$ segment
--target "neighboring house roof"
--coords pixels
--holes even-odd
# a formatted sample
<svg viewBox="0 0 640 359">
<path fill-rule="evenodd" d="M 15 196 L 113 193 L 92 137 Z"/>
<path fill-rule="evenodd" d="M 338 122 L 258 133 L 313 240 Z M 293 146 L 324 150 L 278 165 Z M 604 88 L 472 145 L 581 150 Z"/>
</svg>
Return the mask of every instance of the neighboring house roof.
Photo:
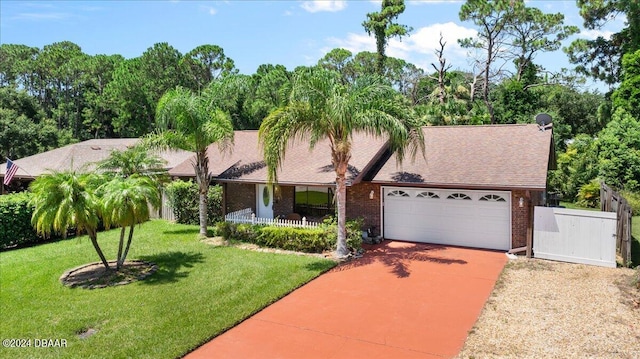
<svg viewBox="0 0 640 359">
<path fill-rule="evenodd" d="M 552 130 L 541 131 L 536 124 L 517 125 L 449 126 L 431 126 L 423 128 L 425 143 L 425 158 L 417 156 L 414 162 L 406 158 L 400 166 L 392 155 L 373 178 L 372 182 L 387 184 L 398 184 L 443 187 L 481 188 L 508 189 L 512 188 L 533 189 L 546 189 L 548 168 L 555 166 L 552 136 Z"/>
<path fill-rule="evenodd" d="M 250 130 L 246 131 L 235 131 L 232 151 L 223 154 L 215 143 L 207 148 L 207 153 L 209 161 L 209 174 L 217 181 L 263 183 L 267 181 L 267 171 L 258 137 L 258 131 Z M 282 166 L 278 172 L 278 183 L 283 184 L 294 184 L 325 185 L 335 183 L 335 174 L 331 160 L 331 155 L 328 140 L 323 140 L 317 143 L 313 151 L 309 150 L 309 141 L 294 141 L 289 144 Z M 386 139 L 360 133 L 353 136 L 352 157 L 349 164 L 348 181 L 357 182 L 381 156 L 386 148 Z M 169 175 L 183 177 L 195 177 L 194 170 L 195 155 L 193 157 L 169 171 Z"/>
<path fill-rule="evenodd" d="M 123 151 L 141 141 L 137 138 L 120 138 L 116 139 L 94 139 L 66 146 L 12 161 L 18 165 L 19 169 L 14 178 L 21 178 L 32 179 L 50 171 L 78 170 L 85 171 L 90 171 L 95 168 L 94 163 L 102 160 L 108 157 L 113 150 L 118 150 Z M 159 157 L 167 161 L 165 168 L 169 169 L 182 162 L 194 154 L 190 152 L 179 150 L 177 151 L 163 151 L 158 153 Z M 4 177 L 6 170 L 6 163 L 0 164 L 0 176 Z"/>
</svg>

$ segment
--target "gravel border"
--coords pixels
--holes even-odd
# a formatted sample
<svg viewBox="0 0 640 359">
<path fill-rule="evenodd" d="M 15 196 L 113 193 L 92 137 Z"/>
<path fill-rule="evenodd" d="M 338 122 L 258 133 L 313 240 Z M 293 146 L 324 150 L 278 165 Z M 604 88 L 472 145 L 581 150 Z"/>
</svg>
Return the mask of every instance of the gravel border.
<svg viewBox="0 0 640 359">
<path fill-rule="evenodd" d="M 591 358 L 640 359 L 640 292 L 634 284 L 637 271 L 625 268 L 609 268 L 518 257 L 508 262 L 482 312 L 457 358 Z"/>
</svg>

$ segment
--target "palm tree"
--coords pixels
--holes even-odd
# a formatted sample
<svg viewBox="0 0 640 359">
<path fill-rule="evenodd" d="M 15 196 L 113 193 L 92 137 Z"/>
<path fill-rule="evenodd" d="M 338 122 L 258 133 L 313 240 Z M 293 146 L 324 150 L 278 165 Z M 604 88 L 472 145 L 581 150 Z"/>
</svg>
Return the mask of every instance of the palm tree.
<svg viewBox="0 0 640 359">
<path fill-rule="evenodd" d="M 110 153 L 109 157 L 99 162 L 96 169 L 113 174 L 118 174 L 124 177 L 128 177 L 134 174 L 138 174 L 146 176 L 158 182 L 163 182 L 166 178 L 166 171 L 164 168 L 166 161 L 154 154 L 149 154 L 147 148 L 138 145 L 127 149 L 123 151 L 115 150 Z"/>
<path fill-rule="evenodd" d="M 352 134 L 358 132 L 387 137 L 390 148 L 401 160 L 405 153 L 405 147 L 408 143 L 414 155 L 420 149 L 425 150 L 421 132 L 417 127 L 402 96 L 389 86 L 384 84 L 379 77 L 362 76 L 352 84 L 343 84 L 338 73 L 319 68 L 309 68 L 297 72 L 288 104 L 273 111 L 263 120 L 259 133 L 270 182 L 277 182 L 277 171 L 283 162 L 288 142 L 294 140 L 309 140 L 311 150 L 320 140 L 327 139 L 330 145 L 333 166 L 336 174 L 336 193 L 338 224 L 337 257 L 344 257 L 349 253 L 346 244 L 346 174 L 352 151 Z"/>
<path fill-rule="evenodd" d="M 160 205 L 160 192 L 156 183 L 150 177 L 134 174 L 125 178 L 119 176 L 100 186 L 98 190 L 102 196 L 102 210 L 104 225 L 108 228 L 113 224 L 117 225 L 121 227 L 120 238 L 118 249 L 116 270 L 119 270 L 125 261 L 131 244 L 135 225 L 148 221 L 150 216 L 149 209 L 149 204 L 156 208 Z M 126 226 L 130 227 L 127 243 L 123 253 L 123 247 Z"/>
<path fill-rule="evenodd" d="M 109 266 L 97 241 L 97 228 L 100 210 L 100 202 L 88 185 L 90 179 L 89 175 L 79 175 L 74 172 L 54 172 L 54 173 L 42 175 L 30 184 L 30 189 L 33 194 L 33 198 L 31 202 L 35 207 L 32 217 L 32 222 L 38 233 L 49 235 L 52 231 L 66 235 L 68 228 L 74 226 L 78 232 L 86 231 L 100 259 L 107 270 L 109 270 Z"/>
<path fill-rule="evenodd" d="M 156 111 L 156 120 L 161 132 L 154 133 L 147 137 L 145 142 L 150 148 L 165 149 L 172 148 L 195 152 L 197 161 L 193 164 L 199 189 L 199 209 L 200 235 L 207 236 L 207 196 L 210 180 L 208 167 L 207 146 L 213 143 L 217 143 L 223 151 L 233 142 L 233 126 L 229 115 L 220 109 L 212 97 L 223 95 L 209 92 L 207 96 L 194 94 L 189 89 L 177 88 L 164 94 L 158 103 Z"/>
</svg>

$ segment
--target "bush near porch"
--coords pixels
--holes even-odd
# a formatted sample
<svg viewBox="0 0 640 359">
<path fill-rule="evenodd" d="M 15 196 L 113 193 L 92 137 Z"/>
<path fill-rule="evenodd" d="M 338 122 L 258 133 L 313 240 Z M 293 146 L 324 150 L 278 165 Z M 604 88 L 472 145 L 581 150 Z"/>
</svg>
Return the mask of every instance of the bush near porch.
<svg viewBox="0 0 640 359">
<path fill-rule="evenodd" d="M 165 189 L 169 200 L 169 204 L 173 210 L 174 215 L 177 223 L 194 225 L 199 224 L 199 195 L 197 182 L 189 181 L 180 181 L 174 181 L 166 185 Z M 208 197 L 208 219 L 210 225 L 223 219 L 222 210 L 222 187 L 218 185 L 213 185 L 209 187 Z"/>
<path fill-rule="evenodd" d="M 219 222 L 216 226 L 216 233 L 227 240 L 234 240 L 256 244 L 260 246 L 310 253 L 321 253 L 326 251 L 335 249 L 337 241 L 337 225 L 333 219 L 329 219 L 322 226 L 315 228 L 304 228 L 284 227 L 244 224 L 238 224 L 227 222 Z M 347 221 L 347 248 L 351 251 L 358 251 L 362 246 L 362 219 Z"/>
<path fill-rule="evenodd" d="M 197 240 L 198 227 L 176 224 L 161 220 L 153 220 L 136 229 L 137 233 L 129 258 L 146 260 L 158 264 L 158 271 L 144 280 L 125 285 L 92 290 L 64 287 L 58 279 L 65 270 L 99 260 L 86 236 L 0 253 L 0 312 L 2 316 L 0 331 L 4 338 L 66 339 L 66 347 L 49 347 L 14 348 L 0 347 L 0 358 L 174 358 L 182 356 L 334 266 L 335 262 L 315 257 L 256 252 L 230 247 L 215 247 Z M 119 229 L 99 233 L 107 258 L 115 258 L 119 237 Z"/>
</svg>

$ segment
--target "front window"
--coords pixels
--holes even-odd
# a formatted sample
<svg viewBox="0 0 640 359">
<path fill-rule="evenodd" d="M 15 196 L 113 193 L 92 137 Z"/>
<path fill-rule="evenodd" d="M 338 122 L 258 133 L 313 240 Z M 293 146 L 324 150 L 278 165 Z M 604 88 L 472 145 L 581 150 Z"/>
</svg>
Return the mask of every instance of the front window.
<svg viewBox="0 0 640 359">
<path fill-rule="evenodd" d="M 334 192 L 332 187 L 318 187 L 296 186 L 295 191 L 295 212 L 307 217 L 321 217 L 330 214 L 334 214 L 335 210 L 334 203 Z"/>
</svg>

